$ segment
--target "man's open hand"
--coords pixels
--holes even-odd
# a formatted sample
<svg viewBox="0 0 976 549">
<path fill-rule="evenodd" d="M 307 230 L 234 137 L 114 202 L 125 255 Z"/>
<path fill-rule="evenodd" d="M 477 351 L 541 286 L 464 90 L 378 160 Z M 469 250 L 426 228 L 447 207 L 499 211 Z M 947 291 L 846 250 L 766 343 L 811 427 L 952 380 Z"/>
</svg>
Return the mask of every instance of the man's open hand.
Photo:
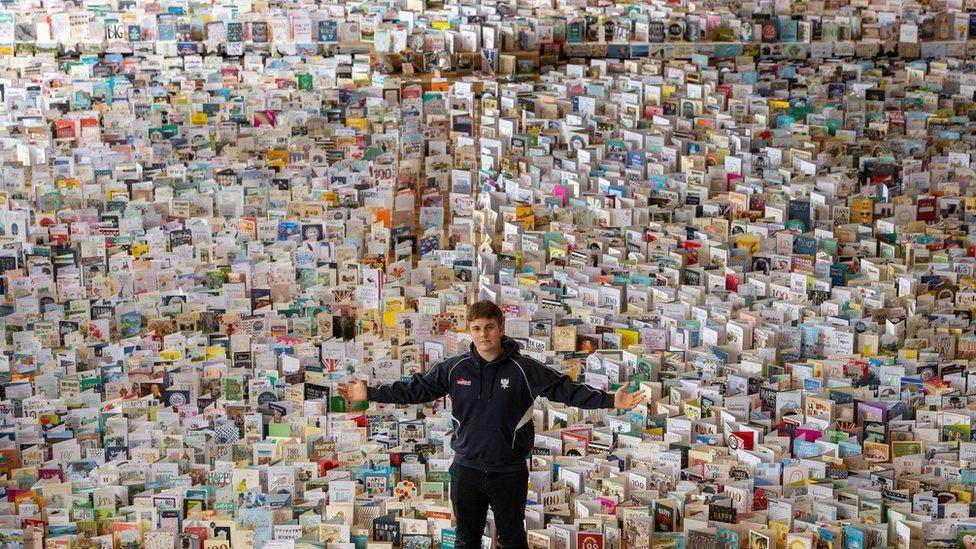
<svg viewBox="0 0 976 549">
<path fill-rule="evenodd" d="M 643 390 L 638 389 L 632 392 L 628 392 L 627 390 L 629 383 L 622 386 L 615 392 L 614 399 L 614 408 L 621 409 L 630 410 L 645 401 L 646 396 Z"/>
<path fill-rule="evenodd" d="M 352 402 L 357 402 L 366 400 L 367 396 L 367 385 L 365 381 L 361 380 L 355 380 L 351 383 L 340 383 L 338 386 L 338 391 L 339 395 Z"/>
</svg>

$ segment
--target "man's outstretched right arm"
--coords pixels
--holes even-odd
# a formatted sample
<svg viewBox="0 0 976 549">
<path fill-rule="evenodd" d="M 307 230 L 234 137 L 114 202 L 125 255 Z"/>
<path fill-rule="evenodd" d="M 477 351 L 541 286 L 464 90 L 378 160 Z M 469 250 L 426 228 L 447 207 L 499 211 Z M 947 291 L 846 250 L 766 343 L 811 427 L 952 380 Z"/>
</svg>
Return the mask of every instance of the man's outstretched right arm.
<svg viewBox="0 0 976 549">
<path fill-rule="evenodd" d="M 417 404 L 430 402 L 449 394 L 449 378 L 452 368 L 464 357 L 453 357 L 440 362 L 423 374 L 414 374 L 409 380 L 399 381 L 377 386 L 371 386 L 367 388 L 367 400 L 373 402 L 403 404 Z"/>
</svg>

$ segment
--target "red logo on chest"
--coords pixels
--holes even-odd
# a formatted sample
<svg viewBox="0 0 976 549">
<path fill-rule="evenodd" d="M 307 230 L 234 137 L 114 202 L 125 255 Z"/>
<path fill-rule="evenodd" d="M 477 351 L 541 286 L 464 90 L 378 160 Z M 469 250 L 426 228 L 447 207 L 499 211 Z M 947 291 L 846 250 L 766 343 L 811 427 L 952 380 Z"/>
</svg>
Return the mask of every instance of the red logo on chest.
<svg viewBox="0 0 976 549">
<path fill-rule="evenodd" d="M 469 380 L 466 380 L 466 379 L 462 377 L 457 380 L 457 384 L 465 386 L 469 386 L 473 383 Z"/>
</svg>

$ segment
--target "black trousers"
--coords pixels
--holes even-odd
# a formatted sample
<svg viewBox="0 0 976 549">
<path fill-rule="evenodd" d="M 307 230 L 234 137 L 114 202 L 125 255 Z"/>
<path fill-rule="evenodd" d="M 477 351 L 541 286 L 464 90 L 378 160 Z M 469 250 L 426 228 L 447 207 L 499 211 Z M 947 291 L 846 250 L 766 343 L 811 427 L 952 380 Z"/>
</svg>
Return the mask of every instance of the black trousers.
<svg viewBox="0 0 976 549">
<path fill-rule="evenodd" d="M 489 505 L 493 512 L 498 542 L 502 549 L 524 549 L 528 547 L 524 525 L 528 480 L 528 468 L 521 471 L 498 473 L 482 471 L 453 463 L 450 468 L 451 478 L 450 492 L 456 523 L 456 549 L 480 549 L 482 536 L 487 522 L 487 514 Z"/>
</svg>

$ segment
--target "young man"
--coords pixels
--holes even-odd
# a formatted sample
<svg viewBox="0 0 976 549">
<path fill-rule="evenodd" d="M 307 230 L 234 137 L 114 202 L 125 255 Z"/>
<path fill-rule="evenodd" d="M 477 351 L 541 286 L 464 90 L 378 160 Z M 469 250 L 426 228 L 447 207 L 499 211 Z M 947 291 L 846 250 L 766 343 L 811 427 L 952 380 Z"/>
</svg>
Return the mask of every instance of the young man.
<svg viewBox="0 0 976 549">
<path fill-rule="evenodd" d="M 642 392 L 626 392 L 626 385 L 614 393 L 607 393 L 573 381 L 569 377 L 519 353 L 516 341 L 504 335 L 504 317 L 499 307 L 488 300 L 469 305 L 467 317 L 472 343 L 468 352 L 442 361 L 423 374 L 415 374 L 411 380 L 370 387 L 362 380 L 339 385 L 339 394 L 353 401 L 366 400 L 385 403 L 425 403 L 449 394 L 454 428 L 451 444 L 456 456 L 451 467 L 451 497 L 457 524 L 456 548 L 479 549 L 489 506 L 493 509 L 499 544 L 505 549 L 527 548 L 524 520 L 528 478 L 527 457 L 534 443 L 532 416 L 533 404 L 538 396 L 587 409 L 612 408 L 631 409 L 645 400 Z"/>
</svg>

